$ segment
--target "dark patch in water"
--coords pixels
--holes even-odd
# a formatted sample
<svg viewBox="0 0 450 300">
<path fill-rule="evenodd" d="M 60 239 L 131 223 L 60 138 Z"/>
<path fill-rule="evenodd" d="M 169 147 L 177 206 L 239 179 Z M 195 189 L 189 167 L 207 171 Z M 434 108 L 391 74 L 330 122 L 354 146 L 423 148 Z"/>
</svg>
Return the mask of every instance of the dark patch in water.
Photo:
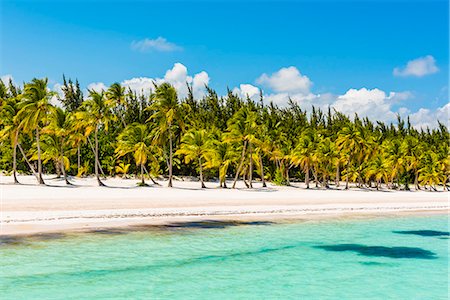
<svg viewBox="0 0 450 300">
<path fill-rule="evenodd" d="M 159 226 L 165 228 L 179 228 L 210 229 L 222 229 L 228 227 L 236 226 L 251 225 L 269 225 L 273 222 L 261 221 L 246 222 L 242 221 L 228 221 L 208 220 L 203 221 L 181 222 L 170 223 L 170 224 Z"/>
<path fill-rule="evenodd" d="M 88 231 L 87 233 L 101 234 L 106 235 L 117 235 L 126 234 L 127 232 L 128 231 L 117 229 L 111 229 L 106 228 L 102 229 L 96 229 Z"/>
<path fill-rule="evenodd" d="M 402 234 L 413 235 L 417 235 L 427 237 L 435 237 L 450 236 L 450 233 L 448 232 L 443 231 L 427 230 L 412 230 L 410 231 L 393 231 L 393 233 Z"/>
<path fill-rule="evenodd" d="M 360 264 L 368 266 L 380 266 L 389 265 L 385 263 L 384 263 L 369 261 L 367 262 L 359 262 Z"/>
<path fill-rule="evenodd" d="M 6 246 L 10 246 L 27 245 L 31 242 L 41 241 L 45 241 L 61 239 L 67 236 L 65 235 L 67 234 L 59 233 L 42 233 L 38 234 L 18 236 L 1 235 L 0 238 L 0 247 Z"/>
<path fill-rule="evenodd" d="M 400 258 L 423 259 L 436 259 L 436 254 L 430 251 L 421 248 L 411 247 L 396 247 L 374 246 L 369 246 L 358 244 L 338 244 L 336 245 L 315 246 L 315 248 L 323 249 L 323 250 L 335 252 L 347 252 L 345 251 L 355 252 L 361 255 L 371 257 L 379 257 Z"/>
</svg>

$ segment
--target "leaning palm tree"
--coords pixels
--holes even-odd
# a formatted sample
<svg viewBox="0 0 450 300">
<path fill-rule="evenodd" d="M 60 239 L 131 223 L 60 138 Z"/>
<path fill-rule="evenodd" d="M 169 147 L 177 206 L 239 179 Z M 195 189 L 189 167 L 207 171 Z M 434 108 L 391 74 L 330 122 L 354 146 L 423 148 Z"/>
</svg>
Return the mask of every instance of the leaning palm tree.
<svg viewBox="0 0 450 300">
<path fill-rule="evenodd" d="M 47 85 L 48 81 L 47 78 L 43 79 L 38 79 L 34 78 L 31 83 L 26 84 L 22 96 L 23 100 L 19 104 L 20 109 L 16 116 L 16 117 L 24 131 L 29 133 L 33 131 L 35 132 L 37 152 L 38 172 L 38 180 L 39 184 L 45 184 L 45 183 L 42 177 L 42 166 L 40 142 L 40 136 L 42 128 L 48 124 L 49 118 L 55 108 L 50 104 L 50 100 L 54 94 L 48 90 Z"/>
<path fill-rule="evenodd" d="M 154 139 L 163 142 L 167 139 L 169 150 L 169 157 L 168 164 L 169 176 L 168 187 L 172 187 L 173 175 L 173 147 L 174 135 L 176 127 L 183 129 L 184 125 L 181 116 L 181 111 L 176 90 L 170 83 L 164 83 L 156 87 L 155 93 L 152 96 L 153 104 L 147 109 L 153 113 L 147 121 L 148 122 L 156 121 L 158 126 L 155 130 Z"/>
<path fill-rule="evenodd" d="M 199 173 L 201 185 L 201 188 L 206 188 L 203 178 L 203 168 L 204 160 L 211 146 L 211 144 L 208 138 L 206 130 L 191 130 L 185 133 L 182 138 L 181 142 L 180 149 L 176 151 L 175 155 L 184 155 L 185 163 L 189 163 L 192 161 L 197 161 L 199 168 Z"/>
<path fill-rule="evenodd" d="M 115 117 L 112 112 L 112 103 L 110 100 L 106 100 L 104 96 L 104 92 L 98 92 L 91 90 L 89 93 L 89 98 L 85 101 L 83 103 L 80 110 L 75 114 L 76 118 L 79 123 L 78 125 L 85 129 L 85 136 L 89 136 L 93 131 L 95 144 L 94 149 L 95 160 L 94 165 L 95 175 L 99 186 L 104 186 L 104 185 L 99 176 L 99 166 L 100 164 L 99 157 L 98 133 L 101 128 L 108 132 L 110 122 L 115 120 Z"/>
<path fill-rule="evenodd" d="M 150 131 L 147 125 L 138 123 L 134 123 L 127 126 L 122 133 L 118 135 L 117 142 L 117 146 L 115 151 L 118 157 L 121 157 L 129 153 L 132 153 L 136 164 L 136 166 L 140 167 L 141 179 L 140 185 L 145 186 L 145 182 L 144 173 L 145 165 L 150 157 L 153 160 L 155 160 L 154 153 L 154 147 L 155 147 L 152 143 L 152 136 Z"/>
</svg>

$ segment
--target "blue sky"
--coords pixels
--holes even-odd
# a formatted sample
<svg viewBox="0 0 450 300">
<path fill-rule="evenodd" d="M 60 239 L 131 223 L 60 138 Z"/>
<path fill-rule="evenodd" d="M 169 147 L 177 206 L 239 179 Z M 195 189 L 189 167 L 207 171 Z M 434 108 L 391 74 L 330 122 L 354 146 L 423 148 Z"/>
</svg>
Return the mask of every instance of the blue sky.
<svg viewBox="0 0 450 300">
<path fill-rule="evenodd" d="M 421 108 L 436 110 L 448 103 L 448 1 L 330 1 L 143 1 L 15 1 L 1 0 L 1 48 L 0 75 L 10 74 L 19 83 L 35 77 L 48 77 L 52 83 L 61 82 L 62 74 L 79 79 L 84 87 L 95 81 L 107 84 L 137 77 L 163 78 L 166 71 L 173 68 L 175 63 L 183 64 L 191 76 L 206 70 L 210 85 L 222 93 L 228 88 L 238 87 L 243 83 L 264 89 L 265 93 L 274 97 L 284 92 L 290 95 L 302 94 L 298 99 L 302 102 L 307 94 L 328 95 L 335 100 L 316 100 L 334 102 L 352 89 L 378 89 L 386 94 L 386 100 L 392 91 L 404 95 L 390 104 L 389 111 L 397 112 L 401 106 L 413 114 Z M 293 66 L 300 76 L 288 77 L 295 81 L 305 75 L 311 83 L 306 90 L 276 88 L 274 82 L 278 70 Z M 169 48 L 153 48 L 159 42 L 147 44 L 146 52 L 131 46 L 145 39 L 155 41 L 160 36 Z M 405 69 L 408 62 L 420 59 L 429 61 L 422 73 Z M 265 72 L 268 78 L 265 82 L 260 78 Z"/>
</svg>

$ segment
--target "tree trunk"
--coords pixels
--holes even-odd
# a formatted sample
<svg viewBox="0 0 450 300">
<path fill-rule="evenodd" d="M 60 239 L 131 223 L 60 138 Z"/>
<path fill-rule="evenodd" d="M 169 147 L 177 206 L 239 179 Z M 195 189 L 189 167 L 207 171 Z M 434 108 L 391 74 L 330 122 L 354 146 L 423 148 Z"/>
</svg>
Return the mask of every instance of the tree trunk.
<svg viewBox="0 0 450 300">
<path fill-rule="evenodd" d="M 259 157 L 260 165 L 260 172 L 262 184 L 262 187 L 267 187 L 264 176 L 264 170 L 262 156 L 260 153 Z"/>
<path fill-rule="evenodd" d="M 336 187 L 339 187 L 340 183 L 340 169 L 339 164 L 337 165 L 336 174 L 335 183 Z"/>
<path fill-rule="evenodd" d="M 18 135 L 19 131 L 17 129 L 17 131 L 14 138 L 13 145 L 13 172 L 14 184 L 19 184 L 19 180 L 18 182 L 16 171 L 17 173 L 17 151 Z"/>
<path fill-rule="evenodd" d="M 37 173 L 32 165 L 26 156 L 26 155 L 23 149 L 19 143 L 17 145 L 23 156 L 26 162 L 33 174 L 36 178 L 39 184 L 39 178 Z"/>
<path fill-rule="evenodd" d="M 206 188 L 205 183 L 204 185 L 203 177 L 202 164 L 201 157 L 199 157 L 199 168 L 200 176 L 201 188 Z"/>
<path fill-rule="evenodd" d="M 173 186 L 172 181 L 173 176 L 172 172 L 173 162 L 173 151 L 172 140 L 171 125 L 169 125 L 169 178 L 168 187 L 172 187 Z"/>
<path fill-rule="evenodd" d="M 305 177 L 306 188 L 308 189 L 310 188 L 309 184 L 310 180 L 309 175 L 309 164 L 306 164 L 306 168 Z"/>
<path fill-rule="evenodd" d="M 60 167 L 64 177 L 65 182 L 67 185 L 71 185 L 71 184 L 68 180 L 66 170 L 65 172 L 64 159 L 64 154 L 62 142 L 61 141 L 60 152 Z"/>
<path fill-rule="evenodd" d="M 38 157 L 38 180 L 39 184 L 44 185 L 45 183 L 42 177 L 42 166 L 41 155 L 40 142 L 39 129 L 36 129 L 36 138 Z"/>
<path fill-rule="evenodd" d="M 92 144 L 92 143 L 88 136 L 87 138 L 88 142 L 90 145 L 91 149 L 95 156 L 96 150 L 95 152 L 95 148 Z M 99 169 L 102 174 L 102 175 L 106 180 L 106 176 L 99 161 L 97 163 Z"/>
<path fill-rule="evenodd" d="M 252 145 L 253 144 L 249 143 L 249 174 L 249 188 L 253 188 L 252 183 L 253 167 L 252 150 Z"/>
<path fill-rule="evenodd" d="M 95 133 L 95 174 L 99 186 L 105 186 L 101 180 L 100 181 L 99 172 L 99 168 L 100 162 L 99 162 L 98 143 L 98 126 L 96 126 Z"/>
<path fill-rule="evenodd" d="M 149 177 L 153 184 L 157 185 L 161 185 L 158 183 L 157 183 L 149 173 L 146 168 L 145 165 L 143 167 L 145 172 Z"/>
<path fill-rule="evenodd" d="M 80 173 L 81 163 L 81 146 L 82 145 L 78 144 L 77 149 L 77 171 L 78 175 Z"/>
<path fill-rule="evenodd" d="M 420 187 L 418 183 L 418 173 L 419 172 L 415 171 L 415 178 L 414 180 L 415 190 L 420 190 Z"/>
<path fill-rule="evenodd" d="M 244 161 L 246 148 L 247 144 L 247 141 L 244 141 L 243 150 L 242 149 L 241 159 L 238 168 L 237 167 L 235 178 L 232 187 L 234 189 L 236 185 L 236 183 Z"/>
<path fill-rule="evenodd" d="M 141 165 L 141 185 L 145 185 L 144 172 L 144 165 L 143 163 L 139 164 Z"/>
</svg>

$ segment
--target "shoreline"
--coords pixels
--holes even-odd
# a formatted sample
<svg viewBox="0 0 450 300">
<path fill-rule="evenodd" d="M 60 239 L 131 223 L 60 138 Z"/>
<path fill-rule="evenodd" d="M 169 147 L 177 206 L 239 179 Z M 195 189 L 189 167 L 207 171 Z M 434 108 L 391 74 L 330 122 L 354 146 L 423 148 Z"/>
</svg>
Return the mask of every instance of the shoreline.
<svg viewBox="0 0 450 300">
<path fill-rule="evenodd" d="M 24 235 L 57 232 L 71 232 L 88 231 L 101 228 L 127 228 L 139 225 L 164 225 L 177 222 L 208 221 L 212 220 L 237 221 L 267 221 L 332 219 L 435 214 L 449 214 L 449 192 L 403 191 L 369 191 L 355 188 L 347 191 L 337 190 L 302 189 L 300 184 L 292 187 L 282 187 L 269 184 L 267 188 L 243 189 L 243 183 L 239 182 L 237 190 L 216 188 L 200 189 L 198 182 L 186 181 L 174 181 L 175 188 L 157 187 L 134 187 L 136 180 L 113 178 L 107 180 L 108 188 L 95 186 L 95 180 L 91 178 L 76 179 L 77 188 L 61 186 L 61 180 L 46 178 L 53 186 L 21 185 L 9 185 L 9 176 L 2 176 L 0 183 L 1 197 L 1 226 L 0 235 L 5 236 Z M 21 176 L 20 181 L 32 183 L 33 176 Z M 211 186 L 216 183 L 206 183 Z"/>
</svg>

